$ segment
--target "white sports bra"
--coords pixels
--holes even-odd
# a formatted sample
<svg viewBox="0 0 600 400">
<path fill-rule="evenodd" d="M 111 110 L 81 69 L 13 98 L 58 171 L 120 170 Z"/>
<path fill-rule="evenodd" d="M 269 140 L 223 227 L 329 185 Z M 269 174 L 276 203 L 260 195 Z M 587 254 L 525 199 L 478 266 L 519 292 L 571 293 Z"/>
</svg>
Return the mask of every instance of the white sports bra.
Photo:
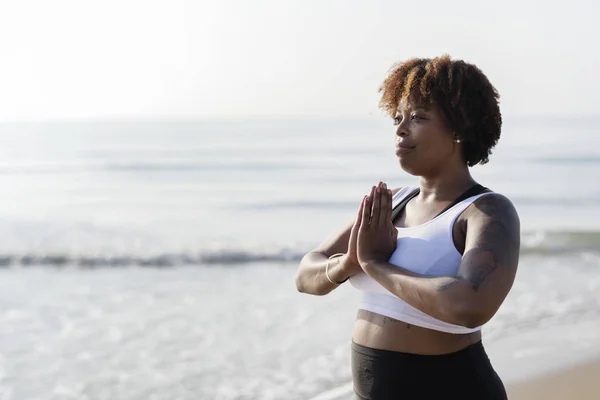
<svg viewBox="0 0 600 400">
<path fill-rule="evenodd" d="M 397 248 L 392 254 L 388 262 L 418 274 L 432 276 L 455 276 L 459 266 L 462 256 L 455 247 L 453 239 L 453 225 L 458 216 L 476 199 L 491 192 L 486 192 L 468 198 L 459 202 L 441 214 L 426 223 L 412 227 L 398 228 Z M 359 308 L 418 326 L 447 333 L 464 334 L 478 331 L 482 327 L 470 328 L 445 322 L 435 318 L 413 307 L 389 291 L 363 272 L 350 277 L 350 281 L 353 286 L 364 292 Z M 397 192 L 393 197 L 393 207 L 397 205 L 415 189 L 410 187 L 405 187 Z"/>
</svg>

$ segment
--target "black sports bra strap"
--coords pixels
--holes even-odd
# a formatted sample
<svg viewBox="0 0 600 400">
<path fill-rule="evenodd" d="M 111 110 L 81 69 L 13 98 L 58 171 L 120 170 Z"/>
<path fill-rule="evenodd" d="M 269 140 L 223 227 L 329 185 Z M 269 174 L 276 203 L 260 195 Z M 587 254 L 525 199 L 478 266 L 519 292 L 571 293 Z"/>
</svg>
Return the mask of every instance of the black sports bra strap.
<svg viewBox="0 0 600 400">
<path fill-rule="evenodd" d="M 442 214 L 460 202 L 466 199 L 491 190 L 479 184 L 476 184 L 467 190 L 435 216 L 434 218 Z M 392 222 L 394 222 L 399 214 L 409 201 L 420 193 L 420 189 L 416 188 L 408 195 L 398 204 L 393 208 L 392 213 Z"/>
<path fill-rule="evenodd" d="M 489 190 L 481 185 L 480 184 L 476 184 L 461 195 L 439 213 L 436 216 L 436 217 L 442 214 L 457 204 L 464 200 L 473 196 L 475 196 Z"/>
<path fill-rule="evenodd" d="M 398 204 L 393 208 L 392 213 L 392 222 L 394 222 L 399 214 L 409 201 L 420 193 L 420 189 L 416 188 L 411 192 Z"/>
</svg>

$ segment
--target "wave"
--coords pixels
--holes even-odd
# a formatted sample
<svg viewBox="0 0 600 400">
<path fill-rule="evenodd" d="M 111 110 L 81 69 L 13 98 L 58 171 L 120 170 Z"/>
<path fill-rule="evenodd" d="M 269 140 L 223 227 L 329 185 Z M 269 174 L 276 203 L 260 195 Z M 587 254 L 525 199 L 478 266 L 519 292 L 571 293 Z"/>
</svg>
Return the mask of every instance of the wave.
<svg viewBox="0 0 600 400">
<path fill-rule="evenodd" d="M 282 262 L 299 261 L 305 253 L 299 252 L 280 251 L 276 253 L 265 253 L 242 250 L 223 250 L 219 251 L 207 251 L 196 255 L 187 253 L 169 253 L 145 256 L 133 255 L 83 255 L 63 253 L 47 254 L 22 254 L 0 255 L 0 267 L 18 267 L 41 266 L 72 267 L 92 268 L 103 267 L 125 267 L 129 266 L 140 267 L 170 267 L 186 265 L 228 265 L 243 264 L 255 262 Z"/>
<path fill-rule="evenodd" d="M 0 255 L 0 267 L 18 267 L 41 266 L 91 268 L 114 267 L 173 267 L 187 265 L 202 265 L 206 266 L 215 265 L 232 266 L 253 263 L 297 263 L 311 248 L 301 246 L 291 247 L 287 246 L 268 252 L 255 249 L 228 248 L 216 250 L 199 250 L 195 252 L 166 252 L 150 255 L 128 254 L 78 254 L 63 252 L 40 254 L 34 252 L 9 254 Z M 523 233 L 521 244 L 521 256 L 553 257 L 558 256 L 590 256 L 597 257 L 600 262 L 600 231 L 540 231 Z"/>
<path fill-rule="evenodd" d="M 600 231 L 536 231 L 532 232 L 526 232 L 522 234 L 521 243 L 521 254 L 532 254 L 544 255 L 585 253 L 583 254 L 600 254 Z"/>
</svg>

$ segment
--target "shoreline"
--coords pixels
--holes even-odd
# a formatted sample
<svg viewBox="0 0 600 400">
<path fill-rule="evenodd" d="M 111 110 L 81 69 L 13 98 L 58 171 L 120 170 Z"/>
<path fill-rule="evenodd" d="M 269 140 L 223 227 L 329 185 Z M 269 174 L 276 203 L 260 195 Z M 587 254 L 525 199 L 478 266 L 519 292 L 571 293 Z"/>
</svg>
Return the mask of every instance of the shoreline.
<svg viewBox="0 0 600 400">
<path fill-rule="evenodd" d="M 558 371 L 507 386 L 508 395 L 510 400 L 526 400 L 541 399 L 556 400 L 563 399 L 594 400 L 600 398 L 600 389 L 598 386 L 598 377 L 600 377 L 600 356 L 594 360 L 587 362 Z"/>
</svg>

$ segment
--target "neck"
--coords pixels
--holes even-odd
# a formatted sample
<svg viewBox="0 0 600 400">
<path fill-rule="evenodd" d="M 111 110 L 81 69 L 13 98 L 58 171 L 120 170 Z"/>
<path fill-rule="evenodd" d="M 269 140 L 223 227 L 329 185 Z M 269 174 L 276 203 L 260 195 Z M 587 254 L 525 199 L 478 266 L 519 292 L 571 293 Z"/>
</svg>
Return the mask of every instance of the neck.
<svg viewBox="0 0 600 400">
<path fill-rule="evenodd" d="M 423 199 L 427 199 L 441 201 L 447 201 L 452 200 L 459 196 L 476 183 L 471 175 L 467 165 L 461 165 L 459 166 L 448 166 L 440 169 L 439 173 L 429 176 L 421 176 L 419 185 L 420 187 L 420 195 Z"/>
</svg>

